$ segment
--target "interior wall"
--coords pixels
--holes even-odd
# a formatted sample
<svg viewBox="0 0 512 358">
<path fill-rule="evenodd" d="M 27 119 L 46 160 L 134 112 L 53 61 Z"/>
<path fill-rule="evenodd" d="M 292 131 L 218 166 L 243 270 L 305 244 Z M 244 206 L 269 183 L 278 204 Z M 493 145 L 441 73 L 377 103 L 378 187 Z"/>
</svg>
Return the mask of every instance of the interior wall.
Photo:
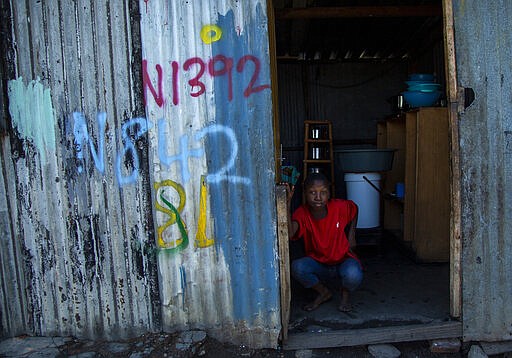
<svg viewBox="0 0 512 358">
<path fill-rule="evenodd" d="M 330 120 L 333 124 L 333 146 L 348 148 L 376 146 L 377 123 L 393 113 L 393 107 L 389 100 L 407 89 L 406 81 L 410 73 L 433 73 L 436 77 L 436 82 L 445 87 L 444 51 L 442 39 L 433 42 L 432 47 L 418 54 L 412 59 L 400 62 L 378 62 L 374 61 L 360 62 L 334 62 L 308 61 L 278 62 L 279 111 L 280 135 L 282 149 L 283 165 L 293 165 L 303 174 L 304 120 Z M 341 198 L 344 194 L 343 179 L 337 178 L 336 195 Z M 296 195 L 294 205 L 300 204 L 300 195 Z"/>
<path fill-rule="evenodd" d="M 304 61 L 300 62 L 278 64 L 279 97 L 280 133 L 284 160 L 283 165 L 294 165 L 302 175 L 303 166 L 304 120 L 328 120 L 332 122 L 333 130 L 333 145 L 347 147 L 367 147 L 376 146 L 377 122 L 392 114 L 392 105 L 388 100 L 406 89 L 407 67 L 406 62 L 380 63 L 325 63 Z M 337 197 L 344 197 L 343 184 L 337 185 L 336 192 Z M 294 205 L 300 204 L 300 195 L 296 195 Z M 343 182 L 337 177 L 336 182 Z"/>
<path fill-rule="evenodd" d="M 334 144 L 374 144 L 376 137 L 376 122 L 391 113 L 391 104 L 386 100 L 406 89 L 407 69 L 406 63 L 332 63 L 296 62 L 278 64 L 280 107 L 280 118 L 281 140 L 284 147 L 303 146 L 303 120 L 330 120 L 333 124 L 333 136 Z"/>
</svg>

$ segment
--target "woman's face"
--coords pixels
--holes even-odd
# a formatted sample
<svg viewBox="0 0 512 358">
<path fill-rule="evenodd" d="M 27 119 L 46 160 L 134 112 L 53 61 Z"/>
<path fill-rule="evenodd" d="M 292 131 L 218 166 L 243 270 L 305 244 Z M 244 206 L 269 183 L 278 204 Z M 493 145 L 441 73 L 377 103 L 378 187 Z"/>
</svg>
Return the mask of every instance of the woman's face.
<svg viewBox="0 0 512 358">
<path fill-rule="evenodd" d="M 321 181 L 314 181 L 310 186 L 306 187 L 305 194 L 306 202 L 311 209 L 315 210 L 324 208 L 326 206 L 330 196 L 329 191 L 329 187 L 325 182 Z"/>
</svg>

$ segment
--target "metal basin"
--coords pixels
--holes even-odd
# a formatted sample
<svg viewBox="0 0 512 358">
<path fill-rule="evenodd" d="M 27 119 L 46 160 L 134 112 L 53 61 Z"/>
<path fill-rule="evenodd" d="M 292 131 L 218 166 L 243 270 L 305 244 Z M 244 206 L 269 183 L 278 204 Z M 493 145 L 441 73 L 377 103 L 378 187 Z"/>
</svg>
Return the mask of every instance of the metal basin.
<svg viewBox="0 0 512 358">
<path fill-rule="evenodd" d="M 381 148 L 372 148 L 368 149 L 334 149 L 336 164 L 340 170 L 346 173 L 380 172 L 391 170 L 392 166 L 395 149 Z"/>
</svg>

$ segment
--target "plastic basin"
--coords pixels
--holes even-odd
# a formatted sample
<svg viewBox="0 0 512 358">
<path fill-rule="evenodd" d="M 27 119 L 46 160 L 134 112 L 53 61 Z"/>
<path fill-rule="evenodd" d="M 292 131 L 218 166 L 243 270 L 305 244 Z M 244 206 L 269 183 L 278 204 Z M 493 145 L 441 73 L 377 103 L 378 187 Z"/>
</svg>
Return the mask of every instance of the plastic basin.
<svg viewBox="0 0 512 358">
<path fill-rule="evenodd" d="M 432 81 L 405 81 L 405 82 L 409 87 L 418 86 L 416 85 L 431 84 L 437 84 Z"/>
<path fill-rule="evenodd" d="M 412 107 L 426 107 L 434 105 L 441 95 L 441 91 L 428 92 L 418 91 L 406 91 L 401 93 L 405 96 L 404 97 L 405 101 Z"/>
<path fill-rule="evenodd" d="M 409 86 L 408 91 L 414 91 L 429 92 L 433 92 L 438 91 L 441 89 L 441 85 L 440 84 L 430 83 L 424 83 L 420 84 Z"/>
<path fill-rule="evenodd" d="M 395 149 L 381 148 L 370 148 L 368 149 L 335 149 L 334 151 L 336 164 L 341 171 L 348 173 L 378 172 L 391 170 L 392 166 Z"/>
</svg>

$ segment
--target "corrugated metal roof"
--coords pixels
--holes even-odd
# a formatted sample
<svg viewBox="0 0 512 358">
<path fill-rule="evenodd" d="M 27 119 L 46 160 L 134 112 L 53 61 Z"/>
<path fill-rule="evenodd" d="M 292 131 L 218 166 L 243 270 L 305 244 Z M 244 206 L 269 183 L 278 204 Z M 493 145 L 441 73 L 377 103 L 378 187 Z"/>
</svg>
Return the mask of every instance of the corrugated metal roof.
<svg viewBox="0 0 512 358">
<path fill-rule="evenodd" d="M 512 36 L 510 19 L 512 19 L 512 3 L 507 1 L 485 2 L 454 1 L 455 39 L 457 58 L 458 86 L 474 89 L 475 101 L 460 117 L 460 127 L 462 222 L 462 254 L 464 339 L 469 340 L 512 340 L 512 285 L 510 277 L 512 270 L 512 191 L 508 183 L 512 173 L 512 105 L 510 98 L 512 91 L 512 69 L 509 62 L 512 57 Z"/>
<path fill-rule="evenodd" d="M 14 65 L 9 77 L 9 106 L 13 129 L 1 141 L 1 229 L 0 272 L 3 282 L 0 294 L 2 336 L 26 333 L 40 335 L 65 334 L 93 338 L 127 337 L 147 331 L 202 328 L 221 339 L 253 346 L 276 346 L 280 325 L 274 186 L 274 159 L 266 2 L 206 1 L 75 2 L 48 3 L 29 0 L 11 3 Z"/>
<path fill-rule="evenodd" d="M 276 14 L 277 54 L 279 59 L 290 61 L 301 60 L 309 60 L 319 62 L 394 61 L 417 57 L 443 36 L 441 0 L 297 0 L 291 1 L 277 0 L 273 2 Z"/>
</svg>

